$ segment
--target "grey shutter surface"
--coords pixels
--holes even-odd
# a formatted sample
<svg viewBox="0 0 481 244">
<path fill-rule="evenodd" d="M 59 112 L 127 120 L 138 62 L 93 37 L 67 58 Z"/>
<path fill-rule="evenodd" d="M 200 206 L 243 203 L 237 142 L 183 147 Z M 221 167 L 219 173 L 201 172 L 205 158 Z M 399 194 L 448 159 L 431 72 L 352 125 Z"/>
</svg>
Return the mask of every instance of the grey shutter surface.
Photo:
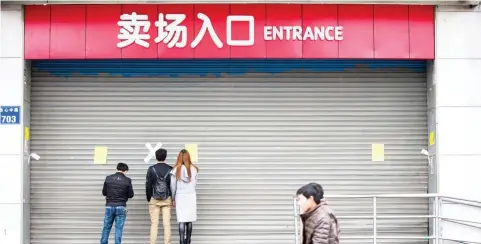
<svg viewBox="0 0 481 244">
<path fill-rule="evenodd" d="M 128 216 L 124 231 L 123 244 L 148 243 L 150 223 L 144 187 L 147 165 L 143 160 L 149 152 L 143 144 L 162 142 L 169 153 L 167 162 L 171 164 L 186 142 L 199 145 L 198 222 L 194 223 L 193 244 L 294 244 L 294 225 L 292 196 L 301 185 L 314 181 L 321 183 L 327 195 L 354 194 L 427 193 L 427 161 L 419 152 L 427 143 L 426 73 L 422 67 L 374 68 L 362 64 L 341 70 L 311 69 L 281 72 L 283 63 L 269 68 L 274 72 L 227 73 L 210 74 L 200 61 L 187 67 L 167 66 L 163 74 L 133 61 L 121 67 L 132 67 L 122 75 L 116 64 L 61 62 L 34 62 L 32 76 L 31 151 L 40 154 L 42 159 L 31 163 L 31 244 L 99 244 L 104 212 L 104 199 L 100 192 L 105 176 L 114 172 L 116 163 L 121 161 L 129 164 L 136 197 L 128 202 Z M 342 200 L 326 198 L 340 219 L 342 243 L 372 243 L 372 240 L 346 239 L 351 237 L 372 235 L 372 220 L 349 219 L 342 216 L 372 215 L 371 199 L 354 199 Z M 378 221 L 378 235 L 427 235 L 427 219 L 392 219 Z M 418 199 L 379 199 L 379 215 L 427 215 L 428 211 L 427 201 Z M 108 165 L 94 165 L 94 146 L 108 146 Z M 371 162 L 371 147 L 373 143 L 385 144 L 385 162 Z M 425 243 L 425 240 L 378 240 L 379 243 Z M 178 243 L 177 223 L 172 215 L 173 243 Z M 160 220 L 158 243 L 163 243 L 163 228 Z"/>
</svg>

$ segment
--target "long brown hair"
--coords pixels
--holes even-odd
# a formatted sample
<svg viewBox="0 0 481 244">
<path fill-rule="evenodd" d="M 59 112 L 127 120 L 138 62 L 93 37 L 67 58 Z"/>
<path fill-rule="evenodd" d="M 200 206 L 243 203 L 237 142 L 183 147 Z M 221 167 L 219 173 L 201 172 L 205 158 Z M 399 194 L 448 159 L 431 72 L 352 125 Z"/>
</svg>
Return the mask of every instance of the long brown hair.
<svg viewBox="0 0 481 244">
<path fill-rule="evenodd" d="M 197 171 L 198 172 L 199 170 L 197 166 L 192 163 L 191 158 L 189 153 L 186 149 L 182 149 L 179 153 L 177 157 L 177 160 L 175 165 L 176 173 L 175 173 L 177 181 L 178 179 L 179 181 L 181 177 L 182 165 L 184 165 L 186 167 L 188 176 L 189 178 L 189 182 L 191 182 L 191 175 L 192 175 L 191 171 L 191 167 L 194 167 Z"/>
</svg>

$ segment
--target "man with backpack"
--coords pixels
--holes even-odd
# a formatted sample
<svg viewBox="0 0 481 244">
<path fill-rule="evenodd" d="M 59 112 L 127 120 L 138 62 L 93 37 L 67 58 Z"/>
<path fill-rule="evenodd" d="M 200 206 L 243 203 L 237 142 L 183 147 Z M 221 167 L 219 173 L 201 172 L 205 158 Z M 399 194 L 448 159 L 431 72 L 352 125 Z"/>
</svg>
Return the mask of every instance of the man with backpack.
<svg viewBox="0 0 481 244">
<path fill-rule="evenodd" d="M 172 197 L 172 191 L 170 187 L 171 180 L 170 173 L 173 168 L 165 163 L 167 152 L 165 149 L 158 149 L 155 154 L 158 163 L 149 167 L 146 176 L 146 196 L 149 203 L 149 211 L 151 220 L 150 239 L 150 244 L 156 244 L 157 235 L 158 233 L 159 215 L 162 214 L 164 233 L 164 244 L 171 244 L 171 209 L 173 204 Z"/>
</svg>

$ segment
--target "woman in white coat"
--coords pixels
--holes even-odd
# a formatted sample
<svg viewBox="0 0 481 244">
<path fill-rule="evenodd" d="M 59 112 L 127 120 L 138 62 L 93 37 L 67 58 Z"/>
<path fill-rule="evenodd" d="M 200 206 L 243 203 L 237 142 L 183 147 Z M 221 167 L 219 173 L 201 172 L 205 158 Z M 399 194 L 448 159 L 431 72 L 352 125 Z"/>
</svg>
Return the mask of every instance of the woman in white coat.
<svg viewBox="0 0 481 244">
<path fill-rule="evenodd" d="M 190 153 L 183 148 L 178 155 L 176 164 L 173 169 L 171 175 L 171 183 L 172 195 L 175 201 L 174 204 L 176 211 L 177 221 L 179 225 L 180 244 L 191 244 L 192 227 L 193 229 L 192 223 L 197 220 L 196 188 L 198 171 L 198 167 L 191 162 Z"/>
</svg>

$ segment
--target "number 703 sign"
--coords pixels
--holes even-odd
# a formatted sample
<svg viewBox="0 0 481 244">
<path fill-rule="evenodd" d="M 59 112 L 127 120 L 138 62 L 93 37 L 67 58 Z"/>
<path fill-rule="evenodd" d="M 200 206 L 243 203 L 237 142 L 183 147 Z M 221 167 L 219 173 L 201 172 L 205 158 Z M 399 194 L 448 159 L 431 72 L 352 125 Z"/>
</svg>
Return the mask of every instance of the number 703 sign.
<svg viewBox="0 0 481 244">
<path fill-rule="evenodd" d="M 0 106 L 0 124 L 20 124 L 20 113 L 21 111 L 20 106 Z"/>
</svg>

